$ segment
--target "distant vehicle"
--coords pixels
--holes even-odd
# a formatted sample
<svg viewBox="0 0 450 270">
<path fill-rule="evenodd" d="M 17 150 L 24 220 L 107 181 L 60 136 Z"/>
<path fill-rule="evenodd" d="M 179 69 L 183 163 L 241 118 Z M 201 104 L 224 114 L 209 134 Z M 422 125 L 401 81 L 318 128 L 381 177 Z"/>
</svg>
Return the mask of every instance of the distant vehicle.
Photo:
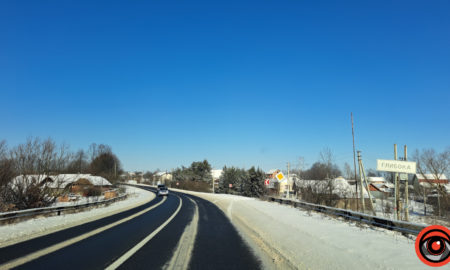
<svg viewBox="0 0 450 270">
<path fill-rule="evenodd" d="M 167 196 L 169 194 L 169 190 L 165 187 L 162 187 L 158 189 L 158 196 Z"/>
<path fill-rule="evenodd" d="M 167 187 L 163 184 L 158 184 L 157 186 L 157 190 L 160 190 L 161 188 L 165 188 Z"/>
</svg>

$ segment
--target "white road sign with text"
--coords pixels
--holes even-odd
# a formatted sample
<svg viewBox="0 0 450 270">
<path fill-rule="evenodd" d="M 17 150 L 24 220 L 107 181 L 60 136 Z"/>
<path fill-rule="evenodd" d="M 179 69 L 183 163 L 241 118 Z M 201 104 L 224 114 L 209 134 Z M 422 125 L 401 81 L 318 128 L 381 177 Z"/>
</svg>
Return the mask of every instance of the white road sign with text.
<svg viewBox="0 0 450 270">
<path fill-rule="evenodd" d="M 381 171 L 394 172 L 402 173 L 415 174 L 416 172 L 416 162 L 405 161 L 391 160 L 385 160 L 377 159 L 377 170 Z"/>
</svg>

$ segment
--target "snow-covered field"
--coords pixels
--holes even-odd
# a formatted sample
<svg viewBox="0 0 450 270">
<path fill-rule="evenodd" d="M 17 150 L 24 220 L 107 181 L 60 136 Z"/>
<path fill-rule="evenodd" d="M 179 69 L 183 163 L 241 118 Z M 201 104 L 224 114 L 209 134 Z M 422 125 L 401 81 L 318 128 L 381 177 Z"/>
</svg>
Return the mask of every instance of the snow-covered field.
<svg viewBox="0 0 450 270">
<path fill-rule="evenodd" d="M 113 203 L 108 206 L 100 207 L 77 213 L 67 214 L 63 214 L 59 216 L 43 217 L 27 220 L 19 223 L 6 225 L 0 225 L 0 247 L 8 245 L 28 239 L 34 238 L 42 235 L 85 223 L 121 212 L 143 204 L 149 201 L 155 197 L 154 193 L 137 188 L 127 186 L 126 191 L 129 195 L 127 199 Z"/>
<path fill-rule="evenodd" d="M 199 196 L 216 204 L 230 219 L 250 245 L 263 261 L 267 269 L 285 269 L 289 268 L 306 269 L 424 269 L 429 268 L 416 257 L 414 246 L 414 239 L 410 239 L 397 233 L 382 229 L 347 222 L 317 213 L 309 212 L 288 206 L 234 195 L 201 193 L 177 190 Z"/>
</svg>

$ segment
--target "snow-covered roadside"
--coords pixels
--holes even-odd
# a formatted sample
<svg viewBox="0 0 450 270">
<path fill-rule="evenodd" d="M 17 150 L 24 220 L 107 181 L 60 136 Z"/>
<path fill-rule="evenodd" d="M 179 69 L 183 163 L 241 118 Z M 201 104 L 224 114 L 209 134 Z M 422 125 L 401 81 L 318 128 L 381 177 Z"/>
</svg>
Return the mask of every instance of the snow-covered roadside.
<svg viewBox="0 0 450 270">
<path fill-rule="evenodd" d="M 391 231 L 346 222 L 317 213 L 304 211 L 290 206 L 267 202 L 256 199 L 232 195 L 203 193 L 180 190 L 175 190 L 198 196 L 215 203 L 230 219 L 250 245 L 262 260 L 265 267 L 271 269 L 275 268 L 282 269 L 290 268 L 305 269 L 424 269 L 428 268 L 415 256 L 414 241 Z"/>
<path fill-rule="evenodd" d="M 109 206 L 94 208 L 90 210 L 77 213 L 67 214 L 63 214 L 59 216 L 43 217 L 27 220 L 19 223 L 6 225 L 0 225 L 0 247 L 6 246 L 43 235 L 61 230 L 105 217 L 139 206 L 151 200 L 155 197 L 154 193 L 138 188 L 126 186 L 126 191 L 129 195 L 127 199 L 110 204 Z"/>
</svg>

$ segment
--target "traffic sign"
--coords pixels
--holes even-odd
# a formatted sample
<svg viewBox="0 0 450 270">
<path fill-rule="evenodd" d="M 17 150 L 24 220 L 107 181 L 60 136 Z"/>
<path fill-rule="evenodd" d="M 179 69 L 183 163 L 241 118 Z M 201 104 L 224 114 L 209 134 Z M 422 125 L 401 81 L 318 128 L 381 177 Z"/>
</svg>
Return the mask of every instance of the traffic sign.
<svg viewBox="0 0 450 270">
<path fill-rule="evenodd" d="M 268 179 L 267 178 L 264 182 L 265 185 L 269 185 L 270 184 L 270 180 Z"/>
<path fill-rule="evenodd" d="M 231 184 L 229 184 L 229 188 L 232 188 L 233 185 Z"/>
<path fill-rule="evenodd" d="M 394 172 L 411 174 L 415 174 L 416 172 L 416 162 L 405 161 L 391 160 L 385 160 L 377 159 L 377 170 L 381 171 Z"/>
<path fill-rule="evenodd" d="M 276 176 L 275 176 L 279 183 L 280 182 L 285 180 L 285 177 L 283 173 L 282 172 L 278 172 L 280 173 L 276 174 Z"/>
</svg>

